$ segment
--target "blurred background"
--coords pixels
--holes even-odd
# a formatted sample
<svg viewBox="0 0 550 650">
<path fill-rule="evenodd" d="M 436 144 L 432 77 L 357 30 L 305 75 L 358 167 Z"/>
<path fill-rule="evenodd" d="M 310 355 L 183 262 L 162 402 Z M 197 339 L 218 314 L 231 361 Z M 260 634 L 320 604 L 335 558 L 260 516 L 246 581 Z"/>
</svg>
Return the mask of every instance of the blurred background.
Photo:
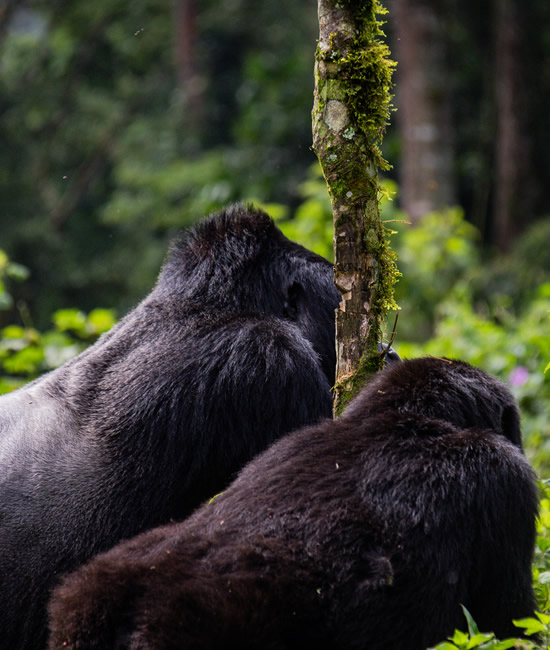
<svg viewBox="0 0 550 650">
<path fill-rule="evenodd" d="M 0 250 L 0 391 L 6 391 L 57 365 L 87 345 L 151 289 L 173 234 L 230 201 L 249 200 L 263 205 L 278 220 L 288 236 L 331 258 L 332 220 L 325 188 L 311 148 L 313 60 L 318 28 L 315 1 L 276 0 L 47 0 L 4 0 L 0 7 Z M 425 353 L 462 357 L 509 382 L 521 403 L 531 456 L 540 468 L 550 463 L 550 372 L 543 372 L 550 359 L 549 313 L 550 307 L 550 149 L 550 4 L 545 0 L 490 0 L 388 0 L 385 30 L 397 67 L 393 118 L 384 141 L 384 154 L 393 167 L 386 175 L 383 213 L 403 277 L 396 289 L 401 308 L 395 345 L 404 356 Z"/>
</svg>

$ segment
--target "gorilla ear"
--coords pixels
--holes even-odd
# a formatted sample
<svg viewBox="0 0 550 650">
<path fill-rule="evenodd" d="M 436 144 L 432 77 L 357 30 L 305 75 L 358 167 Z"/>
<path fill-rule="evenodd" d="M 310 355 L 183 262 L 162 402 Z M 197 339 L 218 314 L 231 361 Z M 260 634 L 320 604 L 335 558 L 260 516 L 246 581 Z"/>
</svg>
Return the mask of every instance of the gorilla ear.
<svg viewBox="0 0 550 650">
<path fill-rule="evenodd" d="M 521 432 L 519 414 L 515 406 L 507 405 L 509 406 L 505 406 L 501 414 L 501 424 L 502 434 L 513 443 L 522 449 Z"/>
<path fill-rule="evenodd" d="M 400 356 L 389 344 L 378 342 L 378 350 L 379 354 L 384 360 L 384 365 L 386 366 L 393 363 L 402 361 Z"/>
<path fill-rule="evenodd" d="M 298 306 L 299 298 L 303 291 L 302 285 L 299 282 L 295 281 L 288 286 L 284 303 L 283 311 L 285 318 L 292 320 L 296 320 L 298 316 L 299 307 Z"/>
</svg>

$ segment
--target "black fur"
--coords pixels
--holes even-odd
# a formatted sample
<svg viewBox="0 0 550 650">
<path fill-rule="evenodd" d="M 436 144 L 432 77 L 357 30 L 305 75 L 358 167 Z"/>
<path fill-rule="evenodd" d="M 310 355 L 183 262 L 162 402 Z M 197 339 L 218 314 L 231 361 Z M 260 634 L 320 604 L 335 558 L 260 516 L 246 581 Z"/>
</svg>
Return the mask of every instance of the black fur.
<svg viewBox="0 0 550 650">
<path fill-rule="evenodd" d="M 50 604 L 51 650 L 113 650 L 219 650 L 227 648 L 283 650 L 309 648 L 332 650 L 425 650 L 465 624 L 460 604 L 467 606 L 481 628 L 504 636 L 515 633 L 511 619 L 532 615 L 534 606 L 531 571 L 538 500 L 534 474 L 522 452 L 518 413 L 512 396 L 500 382 L 462 362 L 437 359 L 419 359 L 388 367 L 365 388 L 341 418 L 291 433 L 250 463 L 225 492 L 182 523 L 152 530 L 92 560 L 58 587 Z"/>
<path fill-rule="evenodd" d="M 92 347 L 56 371 L 0 399 L 0 648 L 38 650 L 46 644 L 46 602 L 50 588 L 60 575 L 120 541 L 159 524 L 183 518 L 204 500 L 222 490 L 245 463 L 286 432 L 331 414 L 330 388 L 334 374 L 334 310 L 339 301 L 330 263 L 285 238 L 265 213 L 237 206 L 203 221 L 174 245 L 152 293 Z"/>
</svg>

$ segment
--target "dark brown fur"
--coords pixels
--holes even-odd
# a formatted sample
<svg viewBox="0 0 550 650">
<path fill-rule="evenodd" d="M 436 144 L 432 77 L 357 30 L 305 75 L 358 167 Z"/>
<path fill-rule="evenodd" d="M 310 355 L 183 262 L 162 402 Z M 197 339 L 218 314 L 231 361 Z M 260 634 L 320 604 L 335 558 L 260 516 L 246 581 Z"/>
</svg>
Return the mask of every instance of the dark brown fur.
<svg viewBox="0 0 550 650">
<path fill-rule="evenodd" d="M 481 628 L 502 635 L 514 634 L 512 619 L 532 615 L 534 606 L 531 576 L 537 497 L 534 475 L 522 452 L 518 413 L 512 397 L 501 383 L 465 363 L 421 358 L 388 368 L 374 379 L 338 421 L 327 421 L 288 435 L 250 463 L 227 490 L 184 522 L 150 531 L 99 556 L 62 582 L 50 604 L 51 649 L 107 650 L 276 649 L 308 648 L 340 650 L 423 650 L 465 624 L 460 604 L 467 606 Z"/>
</svg>

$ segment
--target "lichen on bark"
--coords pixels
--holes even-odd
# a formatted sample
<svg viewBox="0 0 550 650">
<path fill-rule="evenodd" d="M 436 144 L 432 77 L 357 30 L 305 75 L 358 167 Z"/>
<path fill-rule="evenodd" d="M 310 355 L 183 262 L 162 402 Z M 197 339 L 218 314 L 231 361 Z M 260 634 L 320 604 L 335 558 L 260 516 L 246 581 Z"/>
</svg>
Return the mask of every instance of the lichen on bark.
<svg viewBox="0 0 550 650">
<path fill-rule="evenodd" d="M 398 276 L 394 255 L 388 244 L 388 234 L 380 218 L 379 201 L 382 193 L 378 181 L 378 169 L 387 169 L 389 165 L 382 156 L 380 144 L 389 120 L 391 105 L 392 74 L 395 63 L 389 59 L 389 50 L 383 41 L 382 23 L 379 17 L 386 12 L 377 0 L 318 0 L 320 36 L 316 54 L 315 89 L 313 112 L 313 144 L 326 179 L 334 215 L 335 282 L 343 298 L 336 317 L 337 363 L 336 384 L 334 390 L 336 415 L 340 412 L 358 390 L 368 375 L 378 369 L 382 362 L 376 346 L 381 337 L 381 321 L 387 310 L 396 308 L 393 296 L 393 286 Z"/>
</svg>

